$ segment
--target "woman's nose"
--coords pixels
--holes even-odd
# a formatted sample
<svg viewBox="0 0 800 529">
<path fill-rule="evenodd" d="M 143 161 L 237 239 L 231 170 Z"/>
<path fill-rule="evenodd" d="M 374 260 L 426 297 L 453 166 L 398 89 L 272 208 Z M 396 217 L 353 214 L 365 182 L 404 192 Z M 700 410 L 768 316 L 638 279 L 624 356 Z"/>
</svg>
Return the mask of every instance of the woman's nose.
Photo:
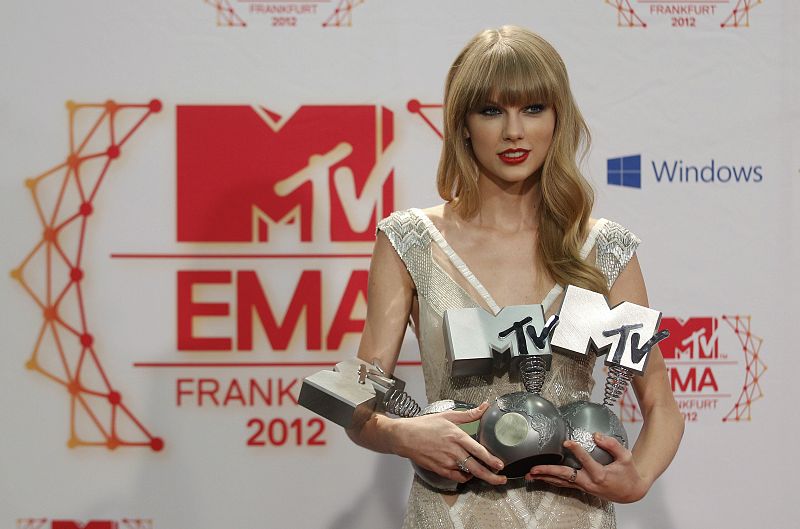
<svg viewBox="0 0 800 529">
<path fill-rule="evenodd" d="M 524 131 L 521 119 L 521 117 L 515 113 L 508 113 L 504 122 L 503 135 L 505 140 L 513 141 L 521 139 L 524 135 Z"/>
</svg>

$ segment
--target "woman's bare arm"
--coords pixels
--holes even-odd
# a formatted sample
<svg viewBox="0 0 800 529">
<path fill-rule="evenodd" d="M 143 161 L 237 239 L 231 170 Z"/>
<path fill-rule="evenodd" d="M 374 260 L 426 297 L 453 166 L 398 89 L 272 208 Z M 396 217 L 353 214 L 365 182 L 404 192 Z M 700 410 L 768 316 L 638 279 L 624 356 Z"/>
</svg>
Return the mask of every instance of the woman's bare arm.
<svg viewBox="0 0 800 529">
<path fill-rule="evenodd" d="M 566 441 L 565 446 L 572 451 L 583 466 L 573 483 L 569 481 L 574 472 L 570 467 L 555 465 L 535 467 L 528 477 L 541 480 L 557 486 L 576 488 L 613 501 L 624 503 L 633 502 L 643 498 L 654 482 L 666 469 L 676 454 L 684 429 L 684 422 L 673 396 L 667 377 L 666 366 L 658 347 L 651 350 L 646 373 L 640 377 L 634 377 L 633 388 L 643 415 L 643 427 L 632 450 L 625 449 L 614 437 L 595 435 L 596 444 L 611 454 L 616 460 L 607 466 L 599 465 L 576 441 Z M 648 307 L 647 293 L 638 260 L 635 254 L 615 282 L 609 294 L 609 303 L 613 306 L 626 301 Z"/>
<path fill-rule="evenodd" d="M 666 470 L 676 453 L 684 431 L 684 421 L 673 395 L 663 357 L 659 349 L 655 346 L 650 353 L 646 373 L 642 376 L 633 377 L 633 388 L 644 419 L 643 426 L 633 449 L 632 454 L 638 471 L 647 484 L 647 489 Z M 624 269 L 615 283 L 609 299 L 612 306 L 623 301 L 628 301 L 648 307 L 648 300 L 645 285 L 636 255 Z"/>
<path fill-rule="evenodd" d="M 357 355 L 361 359 L 369 363 L 377 360 L 385 371 L 390 374 L 394 371 L 410 314 L 414 295 L 414 284 L 403 262 L 394 250 L 385 234 L 379 230 L 370 265 L 368 291 L 367 316 Z M 373 414 L 368 420 L 349 429 L 348 434 L 355 443 L 378 452 L 395 453 L 394 440 L 397 434 L 392 430 L 397 421 L 380 414 Z"/>
<path fill-rule="evenodd" d="M 474 476 L 493 484 L 503 484 L 507 479 L 489 470 L 487 466 L 497 470 L 503 467 L 501 462 L 456 425 L 479 419 L 487 406 L 484 404 L 472 410 L 448 412 L 406 419 L 396 419 L 374 412 L 368 419 L 353 426 L 347 432 L 352 440 L 362 446 L 378 452 L 393 453 L 413 460 L 422 467 L 455 481 L 464 482 Z M 396 364 L 415 294 L 413 282 L 401 260 L 384 234 L 379 232 L 373 253 L 369 278 L 367 319 L 358 352 L 358 358 L 370 363 L 377 359 L 386 373 L 393 373 Z M 472 455 L 476 459 L 467 463 L 472 475 L 456 471 L 457 463 Z"/>
</svg>

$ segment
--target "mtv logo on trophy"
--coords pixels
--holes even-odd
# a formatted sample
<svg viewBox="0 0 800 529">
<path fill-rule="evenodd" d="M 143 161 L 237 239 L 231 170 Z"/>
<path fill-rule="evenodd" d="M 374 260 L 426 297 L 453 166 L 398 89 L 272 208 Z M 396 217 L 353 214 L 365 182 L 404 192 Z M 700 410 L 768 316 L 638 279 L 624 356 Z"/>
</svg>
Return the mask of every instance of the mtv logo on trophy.
<svg viewBox="0 0 800 529">
<path fill-rule="evenodd" d="M 566 435 L 566 425 L 556 406 L 540 394 L 552 362 L 550 336 L 560 323 L 559 316 L 552 316 L 545 323 L 543 305 L 506 306 L 494 316 L 481 309 L 471 308 L 449 310 L 445 312 L 444 329 L 446 346 L 452 375 L 486 375 L 508 371 L 510 376 L 518 376 L 525 390 L 498 396 L 481 417 L 476 440 L 504 462 L 504 469 L 499 473 L 511 479 L 523 478 L 534 465 L 561 463 L 565 456 L 563 445 Z"/>
<path fill-rule="evenodd" d="M 460 426 L 504 463 L 501 473 L 511 479 L 523 478 L 534 465 L 563 464 L 577 468 L 582 466 L 562 445 L 568 439 L 576 441 L 598 462 L 605 465 L 613 461 L 612 456 L 594 444 L 594 432 L 615 437 L 627 448 L 627 434 L 616 415 L 609 409 L 622 394 L 633 375 L 644 373 L 651 348 L 670 335 L 668 330 L 657 332 L 662 315 L 658 311 L 627 302 L 611 309 L 604 295 L 569 285 L 559 315 L 545 320 L 542 305 L 507 306 L 495 316 L 478 307 L 445 310 L 443 329 L 451 377 L 504 375 L 518 377 L 525 389 L 497 397 L 478 421 Z M 437 401 L 422 409 L 404 390 L 404 382 L 387 375 L 376 362 L 370 365 L 357 358 L 337 364 L 333 371 L 321 371 L 304 379 L 299 400 L 301 405 L 345 427 L 349 426 L 376 411 L 407 417 L 474 408 L 473 404 L 450 400 Z M 605 354 L 609 368 L 603 405 L 580 400 L 558 408 L 541 394 L 552 360 L 552 351 L 569 355 Z M 418 476 L 431 486 L 441 490 L 455 490 L 458 483 L 412 464 Z"/>
<path fill-rule="evenodd" d="M 610 309 L 605 297 L 601 294 L 574 286 L 568 286 L 560 312 L 562 322 L 552 335 L 551 347 L 559 353 L 586 355 L 591 352 L 598 356 L 605 354 L 608 371 L 605 384 L 603 405 L 580 400 L 561 407 L 560 411 L 568 425 L 568 438 L 578 443 L 598 462 L 605 465 L 613 462 L 613 457 L 594 443 L 593 432 L 615 437 L 627 449 L 628 437 L 620 419 L 609 409 L 623 394 L 634 374 L 642 375 L 646 368 L 650 352 L 655 345 L 669 336 L 669 330 L 658 331 L 662 312 L 627 302 Z M 568 453 L 563 464 L 579 469 L 581 465 L 575 457 Z"/>
</svg>

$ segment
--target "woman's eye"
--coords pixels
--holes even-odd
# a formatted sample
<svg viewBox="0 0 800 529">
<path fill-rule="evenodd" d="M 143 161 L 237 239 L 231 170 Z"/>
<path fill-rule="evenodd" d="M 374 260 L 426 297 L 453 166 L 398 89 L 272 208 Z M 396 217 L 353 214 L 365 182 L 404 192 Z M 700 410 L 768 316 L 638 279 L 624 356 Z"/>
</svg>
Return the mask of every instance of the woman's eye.
<svg viewBox="0 0 800 529">
<path fill-rule="evenodd" d="M 482 108 L 479 113 L 482 115 L 489 116 L 493 116 L 498 115 L 502 112 L 499 108 L 492 106 L 489 106 Z"/>
<path fill-rule="evenodd" d="M 525 112 L 531 114 L 537 114 L 545 110 L 545 105 L 543 104 L 533 104 L 535 105 L 530 105 L 526 107 L 525 108 Z"/>
</svg>

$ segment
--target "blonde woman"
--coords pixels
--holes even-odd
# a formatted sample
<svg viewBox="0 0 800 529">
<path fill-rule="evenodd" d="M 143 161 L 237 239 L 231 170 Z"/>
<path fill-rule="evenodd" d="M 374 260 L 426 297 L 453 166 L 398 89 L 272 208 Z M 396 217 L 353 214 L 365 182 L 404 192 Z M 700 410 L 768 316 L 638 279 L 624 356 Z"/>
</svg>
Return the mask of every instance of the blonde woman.
<svg viewBox="0 0 800 529">
<path fill-rule="evenodd" d="M 559 312 L 565 285 L 572 284 L 606 294 L 613 305 L 625 300 L 647 306 L 647 294 L 635 252 L 639 240 L 624 227 L 604 219 L 590 219 L 594 195 L 575 164 L 579 149 L 588 147 L 589 132 L 573 99 L 564 63 L 552 46 L 536 34 L 518 27 L 507 26 L 477 34 L 457 57 L 446 78 L 444 110 L 444 144 L 436 183 L 444 204 L 428 209 L 396 212 L 380 223 L 371 265 L 367 321 L 357 356 L 371 363 L 376 358 L 390 372 L 394 369 L 407 323 L 411 321 L 419 342 L 428 403 L 448 398 L 477 404 L 523 388 L 507 376 L 450 378 L 446 371 L 442 318 L 447 308 L 480 307 L 495 314 L 505 305 L 543 304 L 547 316 Z M 596 443 L 616 458 L 605 468 L 593 461 L 574 441 L 565 444 L 585 465 L 578 473 L 561 464 L 533 467 L 523 480 L 508 481 L 497 473 L 503 463 L 455 425 L 479 418 L 488 405 L 468 411 L 454 411 L 408 419 L 394 419 L 378 414 L 348 432 L 357 443 L 370 449 L 407 457 L 420 466 L 466 485 L 453 493 L 440 493 L 414 478 L 404 527 L 605 528 L 616 526 L 612 502 L 639 501 L 672 460 L 683 434 L 683 421 L 669 387 L 662 355 L 654 348 L 646 374 L 632 384 L 645 422 L 633 450 L 624 449 L 614 438 L 597 436 Z M 591 396 L 594 358 L 579 360 L 555 354 L 542 395 L 558 406 Z"/>
</svg>

